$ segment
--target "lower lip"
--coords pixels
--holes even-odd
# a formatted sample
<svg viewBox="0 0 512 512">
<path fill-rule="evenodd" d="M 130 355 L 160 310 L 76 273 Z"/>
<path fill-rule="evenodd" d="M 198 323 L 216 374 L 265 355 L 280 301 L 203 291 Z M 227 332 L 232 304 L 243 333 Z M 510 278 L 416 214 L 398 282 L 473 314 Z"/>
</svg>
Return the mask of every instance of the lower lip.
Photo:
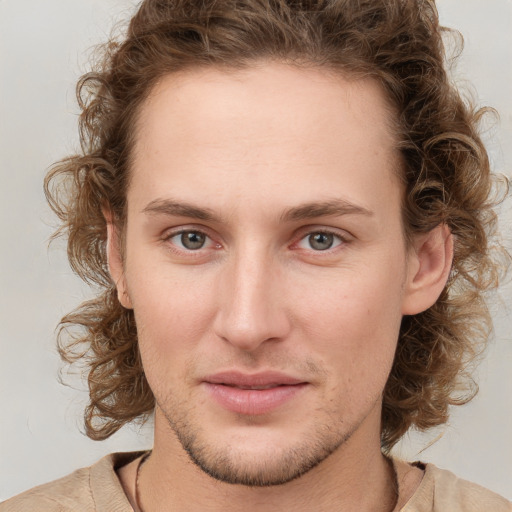
<svg viewBox="0 0 512 512">
<path fill-rule="evenodd" d="M 293 385 L 285 385 L 262 390 L 244 389 L 218 384 L 205 382 L 206 388 L 216 402 L 226 409 L 239 414 L 250 415 L 260 415 L 268 413 L 287 403 L 303 391 L 308 384 L 304 383 Z"/>
</svg>

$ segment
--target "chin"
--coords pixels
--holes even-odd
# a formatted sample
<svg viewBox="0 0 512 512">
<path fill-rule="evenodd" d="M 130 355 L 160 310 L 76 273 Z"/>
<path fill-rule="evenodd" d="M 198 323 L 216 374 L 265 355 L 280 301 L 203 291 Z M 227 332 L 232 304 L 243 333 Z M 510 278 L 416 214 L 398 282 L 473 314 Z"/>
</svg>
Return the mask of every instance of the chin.
<svg viewBox="0 0 512 512">
<path fill-rule="evenodd" d="M 203 472 L 215 479 L 224 483 L 254 487 L 263 487 L 283 485 L 296 479 L 315 468 L 340 448 L 340 447 L 351 435 L 333 431 L 332 427 L 315 425 L 313 429 L 307 429 L 291 435 L 287 432 L 278 434 L 270 428 L 261 431 L 262 427 L 246 427 L 255 434 L 217 436 L 210 430 L 198 430 L 184 423 L 178 423 L 168 419 L 168 422 L 191 461 Z"/>
</svg>

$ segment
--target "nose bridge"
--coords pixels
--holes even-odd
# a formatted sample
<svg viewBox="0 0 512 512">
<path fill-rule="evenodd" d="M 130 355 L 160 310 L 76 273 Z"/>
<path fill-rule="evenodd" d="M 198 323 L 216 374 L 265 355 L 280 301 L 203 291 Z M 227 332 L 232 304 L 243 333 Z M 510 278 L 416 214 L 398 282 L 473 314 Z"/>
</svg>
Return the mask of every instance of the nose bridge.
<svg viewBox="0 0 512 512">
<path fill-rule="evenodd" d="M 253 243 L 247 243 L 232 255 L 229 262 L 220 277 L 219 303 L 215 328 L 217 335 L 234 345 L 244 350 L 254 350 L 262 343 L 268 340 L 279 340 L 287 333 L 288 323 L 279 292 L 280 280 L 276 279 L 278 274 L 277 261 L 268 250 Z"/>
</svg>

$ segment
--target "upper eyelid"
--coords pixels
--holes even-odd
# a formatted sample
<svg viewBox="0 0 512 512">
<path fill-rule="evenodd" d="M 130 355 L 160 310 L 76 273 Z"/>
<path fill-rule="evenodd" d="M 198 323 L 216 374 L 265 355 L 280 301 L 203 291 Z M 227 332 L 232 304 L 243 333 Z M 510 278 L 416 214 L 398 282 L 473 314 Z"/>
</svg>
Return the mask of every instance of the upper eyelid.
<svg viewBox="0 0 512 512">
<path fill-rule="evenodd" d="M 317 233 L 322 233 L 331 234 L 336 236 L 343 240 L 349 239 L 354 237 L 350 232 L 344 229 L 324 226 L 317 225 L 319 226 L 305 226 L 297 230 L 295 236 L 296 240 L 300 240 L 309 235 Z"/>
<path fill-rule="evenodd" d="M 199 260 L 205 256 L 205 251 L 210 251 L 213 249 L 219 248 L 219 243 L 217 242 L 203 229 L 188 227 L 180 227 L 182 228 L 167 229 L 160 238 L 160 242 L 166 245 L 167 249 L 174 254 L 182 257 L 186 257 L 188 260 L 193 259 Z M 194 232 L 203 234 L 206 238 L 206 242 L 207 246 L 196 249 L 188 249 L 184 247 L 180 247 L 177 243 L 171 242 L 173 238 L 187 232 Z"/>
<path fill-rule="evenodd" d="M 183 227 L 170 228 L 164 231 L 160 237 L 160 242 L 173 246 L 173 251 L 177 251 L 183 253 L 198 254 L 205 250 L 212 249 L 212 246 L 218 247 L 221 244 L 212 237 L 208 232 L 208 230 L 190 226 L 191 227 Z M 193 232 L 200 233 L 206 237 L 205 244 L 208 246 L 194 250 L 184 249 L 170 241 L 175 237 L 188 232 Z"/>
<path fill-rule="evenodd" d="M 319 226 L 305 226 L 297 231 L 294 237 L 288 247 L 296 250 L 314 253 L 318 257 L 328 257 L 337 251 L 342 250 L 345 246 L 353 241 L 355 237 L 349 232 L 343 229 L 317 225 Z M 309 236 L 318 233 L 333 235 L 339 239 L 340 243 L 333 247 L 322 251 L 298 247 L 301 242 Z"/>
<path fill-rule="evenodd" d="M 188 232 L 195 232 L 203 234 L 207 236 L 208 238 L 213 239 L 212 235 L 210 230 L 204 227 L 195 226 L 191 225 L 189 226 L 183 226 L 172 228 L 165 229 L 162 234 L 162 239 L 169 239 L 177 235 Z"/>
<path fill-rule="evenodd" d="M 302 236 L 298 237 L 296 241 L 291 244 L 295 245 L 300 243 L 312 235 L 319 234 L 331 235 L 338 239 L 341 243 L 342 244 L 344 244 L 348 242 L 348 237 L 344 237 L 338 233 L 325 230 L 326 231 L 317 230 L 319 231 L 313 231 L 309 232 Z"/>
</svg>

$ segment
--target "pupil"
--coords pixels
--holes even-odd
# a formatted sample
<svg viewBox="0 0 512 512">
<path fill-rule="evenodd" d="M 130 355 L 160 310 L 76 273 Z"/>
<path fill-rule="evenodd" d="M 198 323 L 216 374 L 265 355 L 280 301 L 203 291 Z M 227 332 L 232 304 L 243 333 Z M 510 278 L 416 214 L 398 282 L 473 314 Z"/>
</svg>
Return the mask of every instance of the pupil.
<svg viewBox="0 0 512 512">
<path fill-rule="evenodd" d="M 333 244 L 333 235 L 326 233 L 317 233 L 309 236 L 309 241 L 312 248 L 318 250 L 326 250 L 330 248 Z"/>
<path fill-rule="evenodd" d="M 197 232 L 185 232 L 187 233 L 182 233 L 181 237 L 181 241 L 184 247 L 191 250 L 195 250 L 199 249 L 204 245 L 205 241 L 205 235 Z"/>
</svg>

